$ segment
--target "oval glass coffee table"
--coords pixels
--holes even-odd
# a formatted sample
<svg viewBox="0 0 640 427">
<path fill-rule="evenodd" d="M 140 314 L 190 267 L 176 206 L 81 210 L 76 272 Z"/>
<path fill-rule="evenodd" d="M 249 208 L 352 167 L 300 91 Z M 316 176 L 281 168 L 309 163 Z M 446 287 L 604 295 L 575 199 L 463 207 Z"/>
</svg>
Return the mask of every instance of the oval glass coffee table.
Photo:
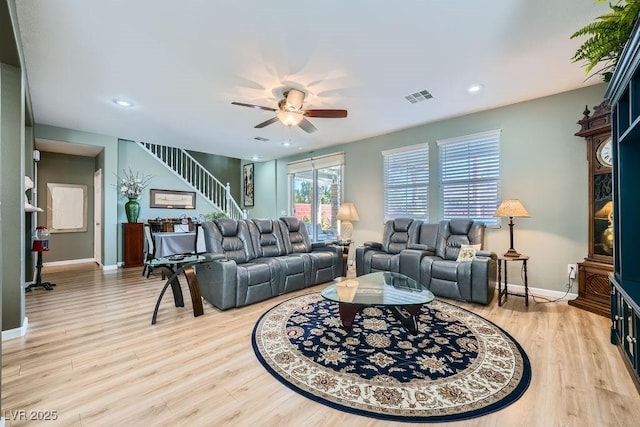
<svg viewBox="0 0 640 427">
<path fill-rule="evenodd" d="M 399 321 L 413 334 L 417 334 L 417 315 L 424 304 L 431 302 L 435 297 L 430 291 L 422 288 L 421 284 L 410 278 L 399 273 L 387 272 L 378 272 L 360 276 L 355 279 L 342 279 L 322 290 L 321 295 L 326 299 L 338 303 L 340 316 L 343 327 L 349 333 L 352 329 L 353 323 L 356 313 L 366 307 L 374 306 L 381 307 L 388 307 Z"/>
</svg>

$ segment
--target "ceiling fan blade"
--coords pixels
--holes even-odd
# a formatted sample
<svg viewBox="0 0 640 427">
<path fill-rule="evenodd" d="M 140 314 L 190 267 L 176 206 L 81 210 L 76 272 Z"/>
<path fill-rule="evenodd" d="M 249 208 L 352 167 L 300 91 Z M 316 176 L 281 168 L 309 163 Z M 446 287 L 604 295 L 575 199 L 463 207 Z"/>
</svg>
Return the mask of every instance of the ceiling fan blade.
<svg viewBox="0 0 640 427">
<path fill-rule="evenodd" d="M 255 105 L 253 104 L 249 104 L 237 102 L 232 102 L 233 105 L 235 105 L 252 108 L 275 112 L 276 110 L 273 108 L 266 107 L 262 106 Z"/>
<path fill-rule="evenodd" d="M 329 109 L 313 109 L 309 110 L 302 110 L 306 117 L 330 118 L 342 118 L 347 117 L 347 110 Z"/>
<path fill-rule="evenodd" d="M 312 133 L 316 131 L 317 129 L 311 122 L 304 118 L 299 122 L 298 126 L 306 132 L 308 133 Z"/>
<path fill-rule="evenodd" d="M 271 124 L 277 121 L 278 121 L 278 117 L 274 117 L 270 119 L 259 124 L 253 127 L 256 128 L 262 128 Z"/>
</svg>

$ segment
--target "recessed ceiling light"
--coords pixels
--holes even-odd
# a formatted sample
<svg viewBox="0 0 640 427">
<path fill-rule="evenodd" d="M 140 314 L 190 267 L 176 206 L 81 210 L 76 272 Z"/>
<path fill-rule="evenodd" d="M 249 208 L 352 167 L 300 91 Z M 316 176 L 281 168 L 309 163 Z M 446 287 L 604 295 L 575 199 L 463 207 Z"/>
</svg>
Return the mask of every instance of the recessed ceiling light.
<svg viewBox="0 0 640 427">
<path fill-rule="evenodd" d="M 282 146 L 286 147 L 290 147 L 292 145 L 290 140 L 286 140 L 282 142 Z"/>
<path fill-rule="evenodd" d="M 123 107 L 132 107 L 134 104 L 131 102 L 123 99 L 117 99 L 119 98 L 113 99 L 113 101 L 116 105 Z"/>
<path fill-rule="evenodd" d="M 260 157 L 256 155 L 254 155 L 253 157 L 252 155 L 252 160 L 256 161 L 259 160 Z"/>
<path fill-rule="evenodd" d="M 484 86 L 483 84 L 471 84 L 467 89 L 468 92 L 471 93 L 476 93 L 482 90 Z"/>
</svg>

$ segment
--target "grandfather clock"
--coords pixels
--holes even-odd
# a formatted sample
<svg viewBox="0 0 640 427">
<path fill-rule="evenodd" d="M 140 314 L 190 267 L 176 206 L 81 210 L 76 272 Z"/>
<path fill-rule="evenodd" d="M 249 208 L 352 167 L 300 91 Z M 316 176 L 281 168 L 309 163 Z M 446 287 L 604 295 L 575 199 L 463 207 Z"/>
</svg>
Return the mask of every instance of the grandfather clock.
<svg viewBox="0 0 640 427">
<path fill-rule="evenodd" d="M 586 138 L 587 149 L 589 189 L 588 204 L 589 222 L 588 255 L 583 262 L 578 264 L 579 297 L 569 302 L 570 305 L 609 317 L 610 313 L 610 299 L 611 287 L 608 276 L 613 270 L 613 213 L 612 190 L 612 150 L 610 105 L 605 101 L 599 105 L 595 107 L 593 114 L 585 107 L 584 116 L 578 123 L 582 129 L 574 135 Z"/>
</svg>

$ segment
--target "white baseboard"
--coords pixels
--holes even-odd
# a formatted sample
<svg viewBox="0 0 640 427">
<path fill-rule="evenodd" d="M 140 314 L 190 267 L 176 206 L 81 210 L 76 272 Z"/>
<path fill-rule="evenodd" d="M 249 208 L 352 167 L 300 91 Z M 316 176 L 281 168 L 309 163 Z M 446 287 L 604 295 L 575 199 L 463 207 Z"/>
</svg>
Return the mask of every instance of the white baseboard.
<svg viewBox="0 0 640 427">
<path fill-rule="evenodd" d="M 43 263 L 44 268 L 45 267 L 50 266 L 58 266 L 69 265 L 85 263 L 96 262 L 95 258 L 87 258 L 83 259 L 76 259 L 70 260 L 56 261 Z"/>
<path fill-rule="evenodd" d="M 533 288 L 529 286 L 528 288 L 529 296 L 533 295 L 542 297 L 550 299 L 572 300 L 577 298 L 579 294 L 571 293 L 572 292 L 567 293 L 560 291 L 538 288 Z M 524 294 L 525 289 L 524 285 L 508 284 L 509 292 L 522 293 Z"/>
<path fill-rule="evenodd" d="M 16 328 L 4 331 L 2 331 L 2 342 L 7 340 L 21 337 L 25 335 L 27 331 L 28 327 L 28 319 L 29 318 L 25 317 L 22 324 L 21 328 Z"/>
<path fill-rule="evenodd" d="M 86 258 L 84 259 L 75 259 L 71 260 L 55 261 L 43 263 L 43 267 L 50 266 L 59 266 L 79 264 L 88 263 L 96 263 L 100 266 L 103 271 L 109 271 L 116 270 L 124 264 L 121 261 L 114 265 L 104 265 L 99 263 L 93 258 Z"/>
</svg>

